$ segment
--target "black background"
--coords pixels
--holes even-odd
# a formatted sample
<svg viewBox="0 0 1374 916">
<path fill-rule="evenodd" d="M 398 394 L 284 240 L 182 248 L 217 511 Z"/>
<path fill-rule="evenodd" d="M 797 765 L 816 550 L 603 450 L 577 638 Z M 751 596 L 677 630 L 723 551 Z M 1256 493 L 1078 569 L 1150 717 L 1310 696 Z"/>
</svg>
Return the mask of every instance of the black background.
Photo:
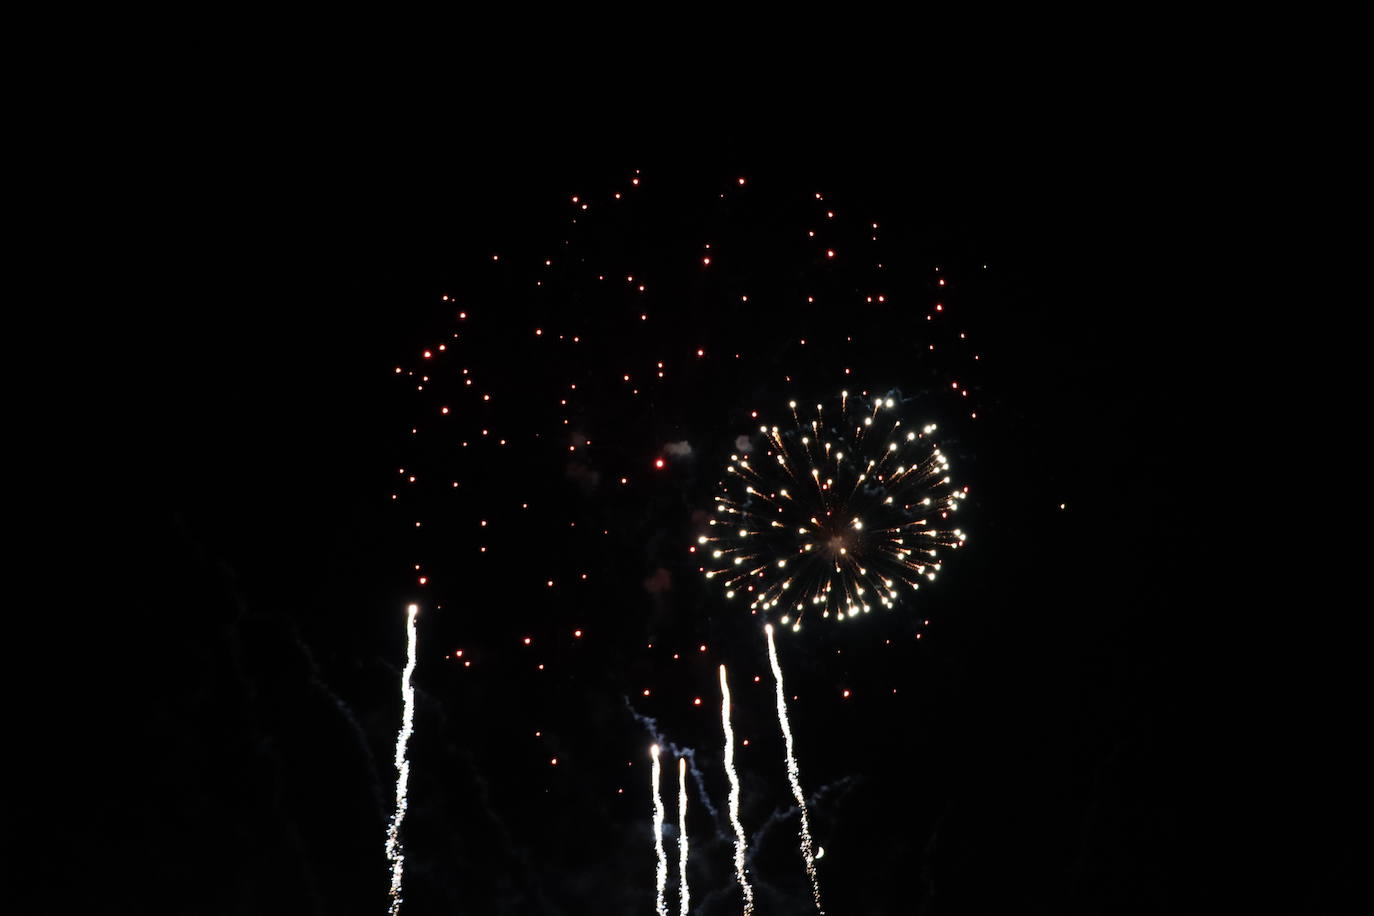
<svg viewBox="0 0 1374 916">
<path fill-rule="evenodd" d="M 190 116 L 154 107 L 133 119 L 127 153 L 99 161 L 84 208 L 98 255 L 77 303 L 86 399 L 98 404 L 66 459 L 92 491 L 58 527 L 60 576 L 96 587 L 41 633 L 59 651 L 43 693 L 60 720 L 48 759 L 13 807 L 37 859 L 23 892 L 126 912 L 377 913 L 387 902 L 383 837 L 395 775 L 390 765 L 413 550 L 387 500 L 413 404 L 388 375 L 443 327 L 437 294 L 471 290 L 473 257 L 500 250 L 538 251 L 566 217 L 567 195 L 608 189 L 638 167 L 683 197 L 743 174 L 782 193 L 820 187 L 906 232 L 929 262 L 999 268 L 970 301 L 996 350 L 982 383 L 1001 418 L 977 443 L 979 480 L 996 496 L 978 509 L 990 541 L 975 570 L 940 583 L 945 610 L 903 676 L 919 701 L 793 717 L 809 787 L 838 786 L 816 811 L 829 913 L 1200 912 L 1258 899 L 1277 912 L 1337 912 L 1353 886 L 1348 697 L 1353 670 L 1339 620 L 1319 607 L 1294 634 L 1228 563 L 1233 551 L 1285 554 L 1286 534 L 1225 536 L 1223 422 L 1243 393 L 1226 348 L 1245 334 L 1214 268 L 1227 256 L 1210 234 L 1230 192 L 1194 123 L 1030 108 L 1015 116 L 910 111 L 901 128 L 870 129 L 865 118 L 743 127 L 696 116 L 671 126 L 577 115 L 552 103 L 523 117 L 481 106 L 435 117 L 371 106 L 323 113 L 307 105 Z M 478 702 L 423 654 L 408 828 L 410 912 L 618 913 L 651 911 L 653 865 L 642 779 L 623 779 L 630 801 L 616 808 L 599 762 L 522 795 L 534 757 L 510 740 L 535 702 L 493 674 Z M 616 642 L 592 657 L 575 699 L 548 707 L 571 757 L 601 743 L 642 749 L 649 737 L 616 702 L 638 663 Z M 782 829 L 756 861 L 777 886 L 762 912 L 805 912 L 801 875 Z M 815 648 L 800 663 L 799 683 L 822 691 L 840 680 Z M 673 619 L 638 624 L 689 643 L 722 630 Z M 704 754 L 715 733 L 659 715 Z M 719 844 L 709 873 L 696 899 L 729 884 Z M 623 563 L 630 596 L 650 568 Z"/>
</svg>

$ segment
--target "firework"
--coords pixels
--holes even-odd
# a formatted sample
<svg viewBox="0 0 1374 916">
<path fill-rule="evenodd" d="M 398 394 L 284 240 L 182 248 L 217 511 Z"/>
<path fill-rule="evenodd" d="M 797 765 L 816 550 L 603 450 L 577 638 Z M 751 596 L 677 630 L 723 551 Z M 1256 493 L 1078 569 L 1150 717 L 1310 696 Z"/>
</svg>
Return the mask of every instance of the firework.
<svg viewBox="0 0 1374 916">
<path fill-rule="evenodd" d="M 395 812 L 389 824 L 386 851 L 392 870 L 390 914 L 397 916 L 402 900 L 402 880 L 404 865 L 404 857 L 400 839 L 400 830 L 408 802 L 407 796 L 409 765 L 406 755 L 408 742 L 413 728 L 414 694 L 411 681 L 416 664 L 417 633 L 416 628 L 417 605 L 408 605 L 408 657 L 402 680 L 403 710 L 402 724 L 398 734 L 395 757 L 395 765 L 397 769 L 396 804 Z"/>
<path fill-rule="evenodd" d="M 814 900 L 818 913 L 824 913 L 821 903 L 820 893 L 807 808 L 800 783 L 799 770 L 796 760 L 793 738 L 786 711 L 782 673 L 773 637 L 773 628 L 770 624 L 765 627 L 770 663 L 775 682 L 777 707 L 779 722 L 785 741 L 788 777 L 795 801 L 800 811 L 800 848 L 812 887 Z"/>
<path fill-rule="evenodd" d="M 749 449 L 731 456 L 710 523 L 713 531 L 697 540 L 708 547 L 706 578 L 723 580 L 726 598 L 746 597 L 752 610 L 798 631 L 806 614 L 818 612 L 823 618 L 841 620 L 871 611 L 874 603 L 891 609 L 899 600 L 902 587 L 916 591 L 922 579 L 933 581 L 941 567 L 940 550 L 960 547 L 966 536 L 949 521 L 966 491 L 952 485 L 947 458 L 933 440 L 934 424 L 909 429 L 897 415 L 891 397 L 854 402 L 845 391 L 830 415 L 820 403 L 803 418 L 795 401 L 789 404 L 792 422 L 788 429 L 765 425 L 749 441 Z"/>
<path fill-rule="evenodd" d="M 680 916 L 689 916 L 689 901 L 687 871 L 689 846 L 687 833 L 686 814 L 687 799 L 686 788 L 686 758 L 679 757 L 679 778 L 678 782 L 679 800 L 679 878 Z"/>
<path fill-rule="evenodd" d="M 657 889 L 656 906 L 658 916 L 667 916 L 666 901 L 667 860 L 663 840 L 663 827 L 665 811 L 661 796 L 661 772 L 659 747 L 655 744 L 651 746 L 652 769 L 651 774 L 653 796 L 655 845 L 657 860 L 656 885 Z"/>
<path fill-rule="evenodd" d="M 729 799 L 729 815 L 735 834 L 735 854 L 734 861 L 737 880 L 742 890 L 744 901 L 743 916 L 753 916 L 753 892 L 747 876 L 745 859 L 746 839 L 743 827 L 739 817 L 740 785 L 734 765 L 734 736 L 730 719 L 731 697 L 728 684 L 726 666 L 722 664 L 719 668 L 719 674 L 722 697 L 721 713 L 724 736 L 724 766 L 730 786 Z"/>
</svg>

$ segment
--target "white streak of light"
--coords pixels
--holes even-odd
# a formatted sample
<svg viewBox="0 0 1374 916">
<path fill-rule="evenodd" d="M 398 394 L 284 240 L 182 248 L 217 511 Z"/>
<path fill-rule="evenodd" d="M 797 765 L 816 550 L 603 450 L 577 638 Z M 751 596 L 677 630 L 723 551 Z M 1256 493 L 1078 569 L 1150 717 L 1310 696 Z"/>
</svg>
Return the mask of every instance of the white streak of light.
<svg viewBox="0 0 1374 916">
<path fill-rule="evenodd" d="M 657 861 L 657 893 L 656 904 L 658 916 L 667 916 L 665 893 L 666 889 L 667 867 L 666 854 L 663 842 L 664 807 L 662 802 L 660 789 L 661 771 L 659 756 L 659 748 L 656 744 L 651 746 L 652 768 L 651 774 L 654 806 L 654 826 Z"/>
<path fill-rule="evenodd" d="M 689 916 L 689 900 L 687 875 L 688 855 L 688 843 L 686 819 L 687 796 L 686 791 L 686 758 L 679 757 L 679 829 L 680 891 L 680 916 Z"/>
<path fill-rule="evenodd" d="M 775 680 L 778 715 L 785 742 L 788 775 L 794 798 L 800 810 L 800 840 L 801 850 L 812 886 L 815 904 L 818 912 L 823 914 L 807 809 L 799 778 L 799 772 L 795 757 L 793 738 L 786 712 L 782 673 L 774 642 L 772 624 L 765 624 L 771 669 Z"/>
<path fill-rule="evenodd" d="M 413 729 L 414 695 L 411 681 L 416 665 L 416 650 L 417 644 L 416 621 L 419 606 L 411 603 L 408 607 L 408 657 L 402 680 L 402 692 L 404 704 L 402 725 L 398 733 L 395 760 L 397 770 L 396 809 L 389 825 L 386 853 L 392 864 L 391 900 L 389 912 L 393 916 L 399 912 L 402 896 L 402 880 L 404 864 L 404 856 L 399 837 L 401 824 L 408 805 L 407 795 L 409 764 L 406 755 L 407 745 Z"/>
<path fill-rule="evenodd" d="M 753 916 L 753 899 L 752 888 L 748 880 L 745 863 L 746 837 L 739 816 L 740 787 L 737 773 L 734 767 L 734 736 L 730 717 L 731 697 L 728 685 L 726 667 L 722 664 L 719 669 L 722 698 L 722 722 L 725 739 L 724 750 L 724 765 L 730 785 L 729 802 L 730 819 L 735 833 L 735 867 L 737 880 L 742 890 L 744 899 L 743 916 Z"/>
</svg>

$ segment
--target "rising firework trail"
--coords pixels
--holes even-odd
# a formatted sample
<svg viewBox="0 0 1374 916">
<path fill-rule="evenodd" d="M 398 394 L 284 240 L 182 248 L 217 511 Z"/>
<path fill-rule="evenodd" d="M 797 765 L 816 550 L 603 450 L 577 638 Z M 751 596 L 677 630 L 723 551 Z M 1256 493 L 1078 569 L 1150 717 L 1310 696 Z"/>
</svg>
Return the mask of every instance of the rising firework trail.
<svg viewBox="0 0 1374 916">
<path fill-rule="evenodd" d="M 766 624 L 765 628 L 771 668 L 775 681 L 778 716 L 785 743 L 788 777 L 795 801 L 800 811 L 800 848 L 812 886 L 814 900 L 818 912 L 823 914 L 812 839 L 807 808 L 799 777 L 799 771 L 795 756 L 794 745 L 786 710 L 782 673 L 774 641 L 772 624 Z"/>
<path fill-rule="evenodd" d="M 687 795 L 686 790 L 686 758 L 679 758 L 679 864 L 680 878 L 679 882 L 680 916 L 689 916 L 689 900 L 687 875 L 688 853 L 688 842 L 686 818 Z"/>
<path fill-rule="evenodd" d="M 734 860 L 737 880 L 742 890 L 744 901 L 743 916 L 753 916 L 753 892 L 747 876 L 745 863 L 746 839 L 743 827 L 739 817 L 740 786 L 737 772 L 734 767 L 734 736 L 730 717 L 731 697 L 728 685 L 726 666 L 722 664 L 719 668 L 719 674 L 722 697 L 721 713 L 724 736 L 724 767 L 730 784 L 729 801 L 729 816 L 735 835 L 735 856 Z"/>
<path fill-rule="evenodd" d="M 659 747 L 655 744 L 651 746 L 652 768 L 651 776 L 654 808 L 654 830 L 657 861 L 656 886 L 657 887 L 656 908 L 658 916 L 667 916 L 666 901 L 667 862 L 663 839 L 663 828 L 665 812 L 661 796 L 661 772 Z"/>
<path fill-rule="evenodd" d="M 411 603 L 408 607 L 408 657 L 402 680 L 403 710 L 403 720 L 398 734 L 395 757 L 395 765 L 397 769 L 396 808 L 389 825 L 386 852 L 389 860 L 392 864 L 392 878 L 390 890 L 391 901 L 389 911 L 392 916 L 398 914 L 402 900 L 402 881 L 404 865 L 404 855 L 400 840 L 400 831 L 407 804 L 409 765 L 406 753 L 409 739 L 413 729 L 414 695 L 411 681 L 416 665 L 416 650 L 417 644 L 416 621 L 419 606 Z"/>
</svg>

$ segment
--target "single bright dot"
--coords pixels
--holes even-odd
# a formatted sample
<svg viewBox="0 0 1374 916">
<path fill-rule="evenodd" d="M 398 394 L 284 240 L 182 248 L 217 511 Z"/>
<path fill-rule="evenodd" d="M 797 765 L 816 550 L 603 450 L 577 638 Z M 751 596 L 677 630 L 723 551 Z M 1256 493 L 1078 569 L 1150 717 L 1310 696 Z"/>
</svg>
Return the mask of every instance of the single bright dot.
<svg viewBox="0 0 1374 916">
<path fill-rule="evenodd" d="M 665 461 L 661 458 L 657 458 L 654 463 L 656 468 L 662 469 L 665 465 Z"/>
</svg>

